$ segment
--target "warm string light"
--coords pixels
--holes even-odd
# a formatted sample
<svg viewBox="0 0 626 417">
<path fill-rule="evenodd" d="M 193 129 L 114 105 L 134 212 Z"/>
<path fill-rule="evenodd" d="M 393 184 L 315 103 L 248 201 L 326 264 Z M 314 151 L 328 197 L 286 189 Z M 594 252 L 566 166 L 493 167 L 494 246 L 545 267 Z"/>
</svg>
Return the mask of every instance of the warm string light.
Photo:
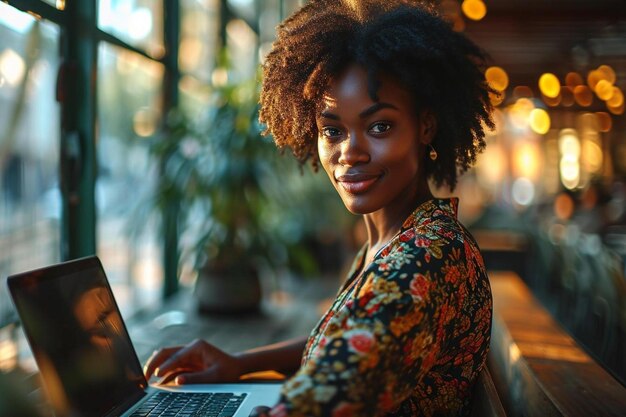
<svg viewBox="0 0 626 417">
<path fill-rule="evenodd" d="M 554 74 L 550 73 L 543 73 L 539 79 L 539 88 L 543 95 L 549 98 L 555 98 L 559 96 L 561 87 L 558 78 Z"/>
<path fill-rule="evenodd" d="M 504 69 L 496 66 L 492 66 L 485 71 L 485 76 L 487 81 L 491 87 L 500 92 L 505 91 L 509 84 L 509 79 L 508 75 Z"/>
<path fill-rule="evenodd" d="M 487 8 L 485 4 L 482 0 L 465 0 L 459 5 L 458 0 L 442 0 L 439 6 L 442 14 L 456 32 L 464 32 L 466 24 L 463 15 L 469 20 L 478 21 L 484 18 L 487 12 Z"/>
<path fill-rule="evenodd" d="M 509 79 L 508 75 L 504 69 L 496 66 L 492 66 L 485 71 L 485 78 L 490 87 L 497 91 L 499 94 L 490 93 L 489 95 L 492 106 L 497 106 L 503 102 L 506 96 L 505 91 L 509 84 Z"/>
<path fill-rule="evenodd" d="M 531 129 L 535 132 L 542 135 L 548 133 L 551 125 L 551 120 L 549 115 L 547 111 L 540 108 L 536 108 L 531 111 L 529 116 Z"/>
<path fill-rule="evenodd" d="M 584 85 L 579 85 L 574 88 L 574 97 L 577 104 L 583 107 L 589 107 L 593 102 L 593 94 L 590 88 Z"/>
<path fill-rule="evenodd" d="M 590 88 L 600 100 L 604 101 L 609 112 L 615 115 L 620 115 L 624 113 L 624 96 L 622 91 L 619 87 L 615 85 L 617 78 L 615 71 L 610 65 L 601 65 L 594 69 L 590 70 L 587 75 L 587 84 Z"/>
<path fill-rule="evenodd" d="M 485 80 L 496 93 L 490 93 L 489 98 L 494 107 L 511 102 L 501 110 L 494 110 L 505 116 L 508 128 L 515 130 L 516 139 L 510 152 L 514 181 L 511 187 L 511 198 L 520 205 L 532 204 L 535 183 L 545 170 L 541 165 L 542 151 L 537 140 L 528 131 L 543 136 L 546 141 L 553 135 L 551 140 L 554 144 L 555 187 L 559 181 L 567 189 L 573 190 L 585 187 L 593 176 L 601 174 L 604 168 L 606 156 L 603 148 L 602 133 L 610 132 L 613 126 L 613 115 L 621 115 L 625 112 L 626 101 L 615 70 L 610 65 L 600 65 L 584 74 L 570 71 L 561 79 L 553 73 L 542 73 L 537 80 L 539 95 L 526 85 L 511 86 L 509 76 L 503 68 L 495 66 L 489 67 L 485 72 Z M 551 122 L 549 108 L 579 106 L 583 108 L 596 107 L 598 103 L 606 105 L 606 111 L 581 112 L 576 115 L 577 125 L 555 132 Z M 501 176 L 500 167 L 491 171 L 482 167 L 481 174 L 494 182 Z M 466 15 L 466 7 L 461 7 Z"/>
<path fill-rule="evenodd" d="M 559 106 L 570 107 L 575 104 L 581 107 L 588 107 L 592 105 L 594 100 L 594 95 L 605 103 L 608 112 L 603 113 L 610 118 L 609 114 L 620 115 L 624 113 L 625 102 L 623 91 L 616 85 L 617 77 L 615 72 L 609 65 L 601 65 L 597 68 L 589 71 L 585 80 L 578 72 L 570 72 L 566 74 L 563 85 L 555 74 L 549 73 L 542 74 L 537 81 L 542 101 L 549 107 L 555 107 Z M 493 106 L 497 106 L 501 104 L 506 96 L 506 90 L 509 80 L 505 71 L 499 67 L 490 67 L 485 73 L 485 77 L 490 86 L 499 92 L 501 96 L 489 95 Z M 518 108 L 512 107 L 508 110 L 514 110 L 512 118 L 516 127 L 523 125 L 531 127 L 537 133 L 544 134 L 546 110 L 533 112 L 533 118 L 521 124 Z M 534 96 L 531 89 L 526 86 L 516 86 L 513 90 L 513 99 L 530 98 Z M 612 123 L 605 123 L 609 130 Z"/>
<path fill-rule="evenodd" d="M 625 104 L 624 95 L 621 89 L 615 85 L 617 78 L 614 70 L 609 65 L 600 65 L 599 67 L 588 72 L 586 79 L 576 72 L 566 73 L 563 84 L 554 73 L 543 73 L 538 80 L 538 85 L 542 101 L 549 107 L 570 107 L 576 104 L 581 107 L 588 107 L 592 105 L 594 100 L 594 95 L 606 103 L 608 112 L 597 112 L 598 125 L 597 132 L 609 132 L 612 127 L 611 114 L 617 115 L 623 114 Z M 548 133 L 551 127 L 550 113 L 544 108 L 537 107 L 537 102 L 531 89 L 527 86 L 514 86 L 512 94 L 512 98 L 517 101 L 505 108 L 508 122 L 516 129 L 529 129 L 540 135 L 544 135 Z M 509 76 L 502 67 L 492 66 L 485 71 L 485 78 L 490 87 L 496 90 L 497 94 L 490 93 L 489 98 L 494 107 L 502 104 L 507 96 L 507 89 L 509 85 Z"/>
<path fill-rule="evenodd" d="M 487 12 L 486 4 L 481 0 L 464 0 L 461 5 L 461 8 L 463 12 L 469 19 L 473 20 L 478 21 L 484 18 Z"/>
<path fill-rule="evenodd" d="M 564 186 L 569 189 L 574 189 L 580 184 L 580 144 L 577 132 L 573 129 L 564 129 L 560 132 L 559 139 L 559 149 L 561 157 L 560 162 L 560 172 L 561 180 Z"/>
</svg>

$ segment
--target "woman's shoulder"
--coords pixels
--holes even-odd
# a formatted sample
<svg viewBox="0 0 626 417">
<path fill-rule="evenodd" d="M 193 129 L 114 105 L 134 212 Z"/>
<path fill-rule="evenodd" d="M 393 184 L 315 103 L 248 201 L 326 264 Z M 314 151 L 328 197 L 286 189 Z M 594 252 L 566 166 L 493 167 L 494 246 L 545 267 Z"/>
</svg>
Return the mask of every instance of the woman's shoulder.
<svg viewBox="0 0 626 417">
<path fill-rule="evenodd" d="M 421 252 L 428 253 L 438 259 L 454 249 L 463 248 L 469 244 L 477 250 L 474 239 L 464 226 L 457 219 L 458 199 L 451 198 L 449 199 L 434 199 L 421 204 L 405 221 L 400 231 L 386 246 L 379 254 L 379 259 L 400 254 L 416 254 Z"/>
</svg>

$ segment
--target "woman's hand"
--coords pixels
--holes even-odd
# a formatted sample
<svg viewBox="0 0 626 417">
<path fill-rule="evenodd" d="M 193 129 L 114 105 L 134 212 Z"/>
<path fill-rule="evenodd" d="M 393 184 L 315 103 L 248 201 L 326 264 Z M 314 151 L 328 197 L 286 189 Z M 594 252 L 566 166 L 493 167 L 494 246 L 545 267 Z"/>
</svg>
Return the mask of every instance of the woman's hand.
<svg viewBox="0 0 626 417">
<path fill-rule="evenodd" d="M 243 374 L 242 365 L 239 359 L 222 351 L 214 346 L 202 340 L 198 339 L 184 346 L 168 347 L 160 349 L 154 352 L 147 362 L 144 368 L 145 375 L 148 380 L 154 375 L 163 379 L 159 383 L 164 384 L 173 381 L 177 384 L 228 382 L 236 381 Z"/>
</svg>

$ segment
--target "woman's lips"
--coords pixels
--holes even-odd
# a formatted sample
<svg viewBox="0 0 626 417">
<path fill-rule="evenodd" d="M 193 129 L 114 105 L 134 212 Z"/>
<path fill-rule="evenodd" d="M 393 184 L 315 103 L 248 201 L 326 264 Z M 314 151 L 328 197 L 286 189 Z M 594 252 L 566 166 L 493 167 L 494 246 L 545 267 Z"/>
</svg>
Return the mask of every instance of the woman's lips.
<svg viewBox="0 0 626 417">
<path fill-rule="evenodd" d="M 351 194 L 359 194 L 364 193 L 370 189 L 373 185 L 381 176 L 363 175 L 345 175 L 337 178 L 338 184 L 346 191 Z"/>
</svg>

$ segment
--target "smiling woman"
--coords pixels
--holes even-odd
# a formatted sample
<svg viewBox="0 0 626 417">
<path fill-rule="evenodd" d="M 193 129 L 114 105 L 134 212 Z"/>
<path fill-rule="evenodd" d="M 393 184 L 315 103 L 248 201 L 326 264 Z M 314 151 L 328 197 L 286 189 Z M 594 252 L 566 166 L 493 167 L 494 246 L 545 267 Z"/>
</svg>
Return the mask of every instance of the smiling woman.
<svg viewBox="0 0 626 417">
<path fill-rule="evenodd" d="M 432 114 L 423 111 L 419 117 L 415 117 L 413 98 L 400 85 L 387 76 L 381 77 L 381 86 L 378 91 L 378 101 L 374 101 L 367 92 L 367 73 L 359 66 L 353 65 L 340 75 L 324 97 L 324 108 L 316 119 L 320 137 L 317 142 L 319 160 L 335 186 L 348 210 L 356 214 L 367 214 L 384 207 L 387 211 L 396 211 L 393 216 L 404 220 L 409 213 L 397 212 L 402 205 L 415 207 L 415 201 L 401 201 L 416 195 L 427 198 L 431 196 L 424 178 L 424 167 L 420 162 L 426 145 L 430 143 L 435 131 L 435 121 Z"/>
<path fill-rule="evenodd" d="M 202 341 L 156 352 L 145 367 L 148 378 L 155 373 L 179 384 L 234 379 L 245 373 L 263 370 L 296 371 L 283 387 L 281 401 L 268 411 L 271 416 L 394 416 L 465 415 L 469 412 L 473 385 L 485 363 L 491 328 L 491 293 L 484 264 L 476 242 L 457 219 L 458 199 L 434 199 L 427 180 L 455 189 L 458 173 L 467 169 L 484 146 L 483 125 L 492 126 L 487 86 L 480 65 L 482 56 L 478 48 L 443 22 L 433 11 L 410 1 L 338 0 L 313 0 L 279 26 L 278 37 L 265 63 L 260 116 L 279 147 L 288 147 L 302 163 L 309 161 L 322 166 L 349 211 L 363 216 L 368 236 L 334 302 L 307 338 L 229 355 Z"/>
</svg>

